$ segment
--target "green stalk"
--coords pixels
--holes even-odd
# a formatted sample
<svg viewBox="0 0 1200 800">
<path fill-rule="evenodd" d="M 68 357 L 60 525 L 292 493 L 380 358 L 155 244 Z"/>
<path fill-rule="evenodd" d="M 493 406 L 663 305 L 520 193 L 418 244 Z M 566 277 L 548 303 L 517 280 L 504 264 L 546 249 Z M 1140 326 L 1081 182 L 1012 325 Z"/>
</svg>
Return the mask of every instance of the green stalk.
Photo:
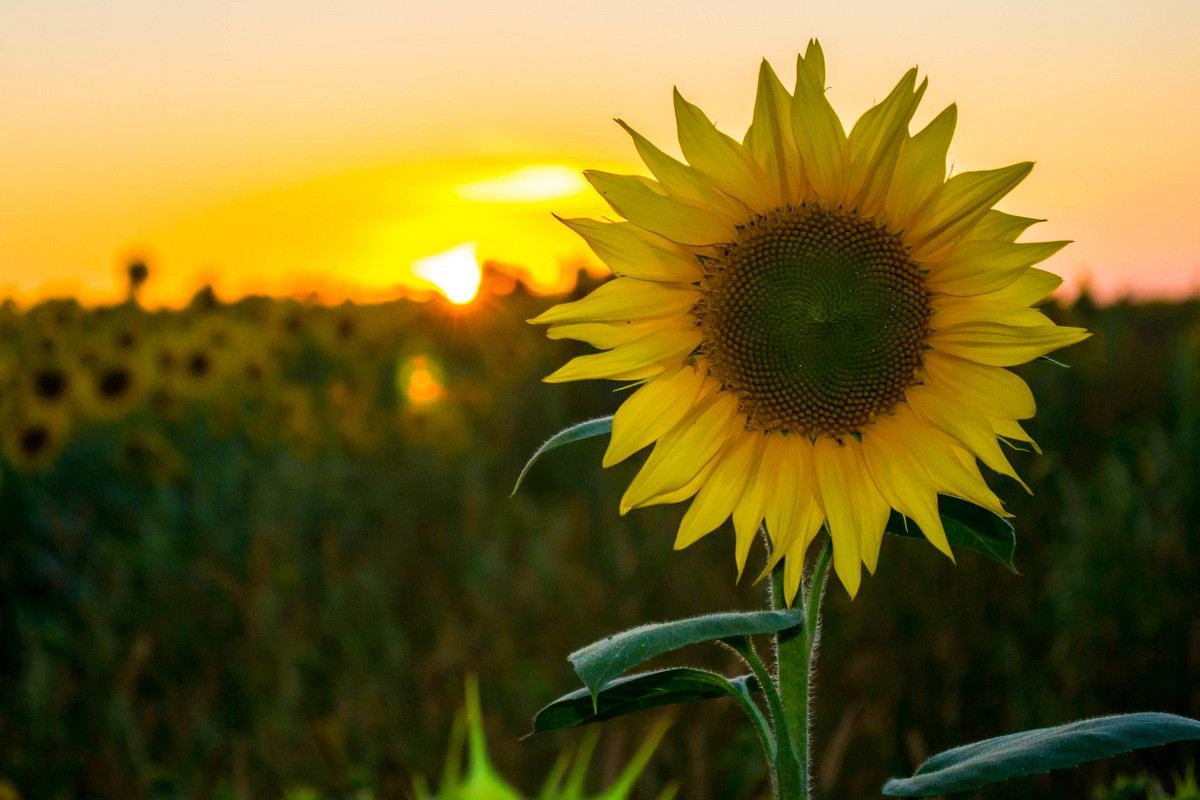
<svg viewBox="0 0 1200 800">
<path fill-rule="evenodd" d="M 801 793 L 797 796 L 805 800 L 811 797 L 809 732 L 810 726 L 810 686 L 814 663 L 814 650 L 819 634 L 819 613 L 832 551 L 830 540 L 827 536 L 814 570 L 801 594 L 805 609 L 804 625 L 779 633 L 776 638 L 777 684 L 783 707 L 783 720 L 776 720 L 776 728 L 786 725 L 793 750 L 793 756 L 800 767 Z M 772 606 L 777 609 L 785 607 L 782 565 L 772 573 Z"/>
</svg>

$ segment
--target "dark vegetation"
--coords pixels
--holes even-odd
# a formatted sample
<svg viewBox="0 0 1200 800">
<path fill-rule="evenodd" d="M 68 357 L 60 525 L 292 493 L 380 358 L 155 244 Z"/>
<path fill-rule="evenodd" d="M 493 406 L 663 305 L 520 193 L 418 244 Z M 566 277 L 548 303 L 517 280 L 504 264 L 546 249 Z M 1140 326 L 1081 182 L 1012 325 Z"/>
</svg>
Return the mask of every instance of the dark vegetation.
<svg viewBox="0 0 1200 800">
<path fill-rule="evenodd" d="M 0 418 L 5 454 L 0 504 L 0 777 L 23 798 L 388 798 L 409 796 L 414 773 L 439 774 L 466 673 L 479 673 L 493 764 L 531 795 L 573 732 L 518 742 L 538 707 L 578 685 L 564 657 L 569 651 L 626 626 L 717 610 L 759 607 L 763 587 L 735 582 L 732 533 L 723 528 L 683 553 L 670 550 L 682 507 L 656 507 L 617 517 L 617 501 L 637 463 L 602 471 L 600 440 L 553 452 L 535 467 L 518 496 L 507 497 L 524 460 L 549 434 L 582 419 L 612 412 L 622 397 L 600 382 L 546 386 L 539 379 L 579 350 L 523 323 L 555 299 L 530 297 L 519 287 L 459 310 L 439 301 L 330 308 L 256 298 L 227 306 L 203 292 L 185 311 L 146 313 L 133 303 L 85 312 L 68 301 L 0 311 Z M 1071 368 L 1038 361 L 1019 370 L 1033 386 L 1041 408 L 1027 427 L 1046 452 L 1014 456 L 1034 495 L 1001 478 L 992 482 L 1016 516 L 1020 577 L 968 552 L 953 565 L 926 543 L 888 539 L 876 574 L 852 603 L 832 584 L 824 616 L 815 752 L 821 796 L 865 798 L 933 752 L 968 741 L 1104 713 L 1156 710 L 1200 716 L 1200 301 L 1095 307 L 1087 297 L 1050 314 L 1096 334 L 1060 356 Z M 754 743 L 731 704 L 715 702 L 682 711 L 634 796 L 650 798 L 673 776 L 689 800 L 766 797 L 763 772 Z M 985 797 L 1086 797 L 1121 772 L 1147 771 L 1165 783 L 1199 754 L 1181 745 L 995 789 Z M 605 731 L 594 777 L 623 765 L 650 722 L 634 716 Z M 685 660 L 724 670 L 737 669 L 726 653 L 699 650 Z"/>
</svg>

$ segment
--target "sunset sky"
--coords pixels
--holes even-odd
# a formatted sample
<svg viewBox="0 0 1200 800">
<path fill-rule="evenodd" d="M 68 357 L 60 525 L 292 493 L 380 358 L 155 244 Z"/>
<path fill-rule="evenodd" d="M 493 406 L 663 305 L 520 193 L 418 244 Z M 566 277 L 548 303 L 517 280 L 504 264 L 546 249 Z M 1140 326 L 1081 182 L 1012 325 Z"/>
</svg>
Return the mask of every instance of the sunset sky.
<svg viewBox="0 0 1200 800">
<path fill-rule="evenodd" d="M 1077 241 L 1048 263 L 1075 288 L 1085 281 L 1101 296 L 1176 296 L 1200 292 L 1200 100 L 1200 5 L 1171 0 L 1014 0 L 984 4 L 945 0 L 870 3 L 658 1 L 556 2 L 257 0 L 1 0 L 0 16 L 0 297 L 71 293 L 101 302 L 121 296 L 120 268 L 132 257 L 146 258 L 153 271 L 146 298 L 151 304 L 180 302 L 207 281 L 221 294 L 319 292 L 330 298 L 380 296 L 414 280 L 414 261 L 473 242 L 478 259 L 512 264 L 543 290 L 562 284 L 561 266 L 588 258 L 583 244 L 551 217 L 609 214 L 577 174 L 585 168 L 640 172 L 631 144 L 611 118 L 619 116 L 673 154 L 672 84 L 739 140 L 749 121 L 759 60 L 765 56 L 790 83 L 796 53 L 818 36 L 827 52 L 829 95 L 847 126 L 914 64 L 931 80 L 916 125 L 957 100 L 960 120 L 951 156 L 956 172 L 1037 160 L 1033 174 L 1000 208 L 1048 220 L 1025 237 Z"/>
</svg>

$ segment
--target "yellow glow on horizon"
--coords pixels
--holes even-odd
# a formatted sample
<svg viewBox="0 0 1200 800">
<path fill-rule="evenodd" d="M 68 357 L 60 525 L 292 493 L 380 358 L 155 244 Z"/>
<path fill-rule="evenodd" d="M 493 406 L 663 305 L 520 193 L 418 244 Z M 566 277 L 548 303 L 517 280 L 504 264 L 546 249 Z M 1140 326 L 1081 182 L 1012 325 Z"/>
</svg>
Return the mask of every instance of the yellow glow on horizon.
<svg viewBox="0 0 1200 800">
<path fill-rule="evenodd" d="M 457 304 L 464 304 L 473 299 L 478 289 L 482 275 L 476 256 L 477 242 L 469 242 L 430 256 L 419 259 L 412 264 L 412 271 L 415 275 L 436 285 L 448 299 Z"/>
<path fill-rule="evenodd" d="M 521 168 L 500 177 L 469 183 L 458 187 L 457 193 L 460 199 L 476 202 L 501 203 L 531 203 L 553 201 L 576 195 L 589 189 L 589 185 L 578 171 L 564 166 L 539 165 Z"/>
</svg>

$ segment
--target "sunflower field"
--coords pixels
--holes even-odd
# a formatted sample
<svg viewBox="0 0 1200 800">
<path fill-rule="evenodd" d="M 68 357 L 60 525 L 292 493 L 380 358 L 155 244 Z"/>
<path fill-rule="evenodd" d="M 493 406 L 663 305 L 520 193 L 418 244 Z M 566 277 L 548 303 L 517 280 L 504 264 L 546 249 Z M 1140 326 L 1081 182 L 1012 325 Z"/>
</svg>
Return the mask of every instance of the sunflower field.
<svg viewBox="0 0 1200 800">
<path fill-rule="evenodd" d="M 550 434 L 581 420 L 612 413 L 628 394 L 541 380 L 586 346 L 547 339 L 524 321 L 595 287 L 583 273 L 572 297 L 540 298 L 492 273 L 476 301 L 459 307 L 437 298 L 366 305 L 255 297 L 229 302 L 203 290 L 182 310 L 149 310 L 135 301 L 88 309 L 67 298 L 0 312 L 0 798 L 403 798 L 442 770 L 467 674 L 478 674 L 491 762 L 520 790 L 533 797 L 560 753 L 578 748 L 581 737 L 568 731 L 520 740 L 544 701 L 578 686 L 562 654 L 603 635 L 650 620 L 762 605 L 754 567 L 737 583 L 730 524 L 679 554 L 671 546 L 684 509 L 662 505 L 618 515 L 619 499 L 638 469 L 629 461 L 600 472 L 601 442 L 574 445 L 589 467 L 556 452 L 532 468 L 519 495 L 508 497 L 526 459 Z M 1018 576 L 966 554 L 953 565 L 926 543 L 887 537 L 878 572 L 853 599 L 831 590 L 825 615 L 814 743 L 821 796 L 876 797 L 883 782 L 951 744 L 1098 714 L 1150 708 L 1200 717 L 1200 300 L 1098 306 L 1085 294 L 1072 304 L 1041 307 L 1054 322 L 1094 332 L 1063 356 L 1070 368 L 1043 360 L 1017 368 L 1040 402 L 1026 429 L 1044 453 L 1008 452 L 1033 493 L 1002 477 L 989 482 L 1016 518 Z M 737 710 L 715 701 L 680 713 L 630 796 L 654 799 L 676 778 L 681 798 L 766 798 L 770 790 L 751 732 L 731 724 Z M 1025 797 L 1089 796 L 1124 774 L 1142 773 L 1163 786 L 1196 753 L 1180 744 L 1017 784 Z M 658 718 L 645 712 L 604 728 L 589 779 L 605 787 L 620 773 Z M 716 650 L 689 656 L 725 672 L 733 657 Z"/>
</svg>

